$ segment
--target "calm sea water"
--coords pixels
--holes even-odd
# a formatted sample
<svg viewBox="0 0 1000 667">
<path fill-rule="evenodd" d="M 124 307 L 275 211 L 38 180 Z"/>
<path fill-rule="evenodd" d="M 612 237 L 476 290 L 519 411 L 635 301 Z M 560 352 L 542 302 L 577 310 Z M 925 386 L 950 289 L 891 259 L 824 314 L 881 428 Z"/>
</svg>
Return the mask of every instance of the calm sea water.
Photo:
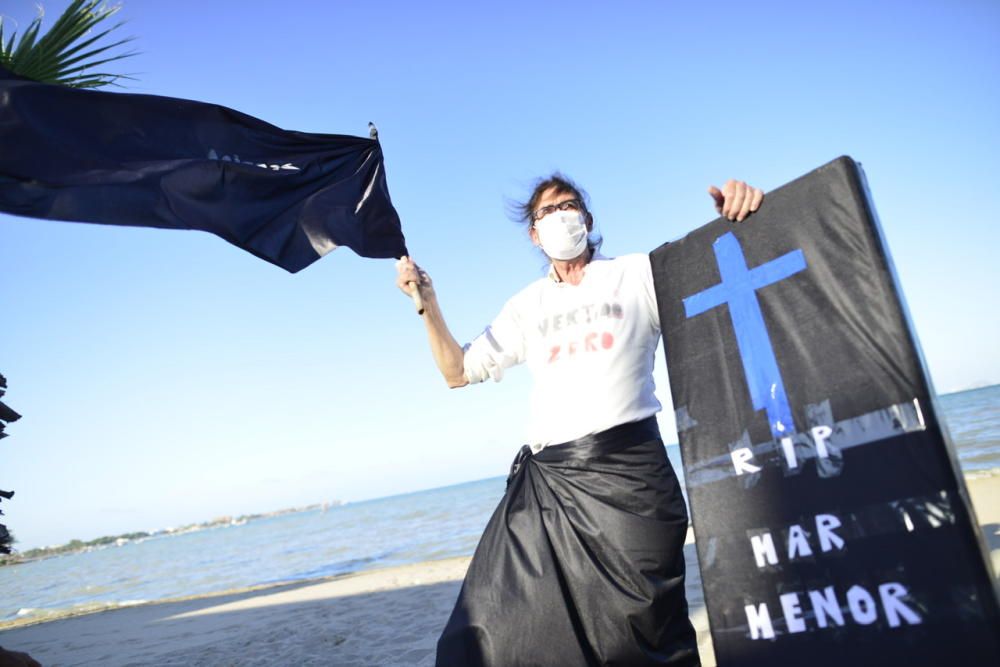
<svg viewBox="0 0 1000 667">
<path fill-rule="evenodd" d="M 956 445 L 961 467 L 966 474 L 972 476 L 991 476 L 1000 473 L 1000 385 L 940 396 L 941 407 L 952 438 Z"/>
<path fill-rule="evenodd" d="M 156 537 L 124 545 L 0 568 L 0 625 L 16 619 L 52 617 L 66 613 L 279 582 L 305 580 L 363 570 L 471 554 L 488 519 L 504 490 L 504 476 L 480 481 L 331 508 L 258 520 L 243 525 L 219 527 L 180 535 Z M 940 397 L 941 406 L 955 442 L 964 473 L 980 476 L 1000 474 L 1000 385 Z M 667 452 L 679 474 L 681 470 L 679 448 L 668 444 Z"/>
</svg>

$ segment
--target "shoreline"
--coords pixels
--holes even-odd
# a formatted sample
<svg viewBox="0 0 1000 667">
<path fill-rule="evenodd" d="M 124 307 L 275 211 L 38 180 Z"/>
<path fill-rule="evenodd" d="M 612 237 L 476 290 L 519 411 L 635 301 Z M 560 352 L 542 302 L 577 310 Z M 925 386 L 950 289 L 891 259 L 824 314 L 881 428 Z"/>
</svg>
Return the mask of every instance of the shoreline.
<svg viewBox="0 0 1000 667">
<path fill-rule="evenodd" d="M 147 606 L 164 605 L 204 601 L 231 596 L 268 594 L 291 588 L 298 588 L 337 582 L 370 575 L 394 576 L 412 568 L 426 568 L 437 569 L 437 566 L 462 561 L 467 565 L 472 556 L 453 556 L 444 558 L 397 565 L 364 569 L 333 575 L 264 583 L 193 594 L 167 597 L 159 599 L 101 603 L 94 603 L 93 607 L 69 608 L 54 611 L 47 615 L 0 620 L 0 635 L 6 631 L 102 613 Z M 693 544 L 693 533 L 689 527 L 685 544 Z"/>
<path fill-rule="evenodd" d="M 197 523 L 148 531 L 137 531 L 123 534 L 103 536 L 87 541 L 76 540 L 65 544 L 33 548 L 10 555 L 0 556 L 0 567 L 7 567 L 109 548 L 118 547 L 133 543 L 138 543 L 154 539 L 163 539 L 203 531 L 242 526 L 255 521 L 289 515 L 317 511 L 325 512 L 330 508 L 343 505 L 345 501 L 333 500 L 306 506 L 287 508 L 261 513 L 246 514 L 235 517 L 225 516 Z"/>
<path fill-rule="evenodd" d="M 12 650 L 25 651 L 45 665 L 268 665 L 286 660 L 292 664 L 342 665 L 379 664 L 433 665 L 437 638 L 452 608 L 471 557 L 464 556 L 298 581 L 269 584 L 93 610 L 76 610 L 49 617 L 0 622 L 0 645 Z M 965 479 L 990 555 L 995 578 L 1000 570 L 1000 476 L 972 476 Z M 715 664 L 691 529 L 684 547 L 688 568 L 686 585 L 691 619 L 695 626 L 705 667 Z"/>
</svg>

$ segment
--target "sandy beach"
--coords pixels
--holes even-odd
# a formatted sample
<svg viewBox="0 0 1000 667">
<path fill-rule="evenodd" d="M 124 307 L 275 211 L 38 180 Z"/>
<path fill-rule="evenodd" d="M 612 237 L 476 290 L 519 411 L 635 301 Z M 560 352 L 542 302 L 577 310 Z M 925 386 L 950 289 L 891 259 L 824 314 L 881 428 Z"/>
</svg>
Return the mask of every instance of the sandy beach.
<svg viewBox="0 0 1000 667">
<path fill-rule="evenodd" d="M 245 665 L 401 666 L 418 667 L 433 665 L 436 640 L 451 610 L 469 559 L 457 558 L 354 574 L 332 579 L 263 588 L 128 607 L 0 630 L 0 646 L 29 653 L 45 666 L 86 665 L 228 666 Z M 994 574 L 1000 569 L 1000 476 L 967 479 L 977 517 L 990 548 Z M 685 550 L 688 567 L 687 593 L 705 667 L 715 666 L 693 541 L 690 535 Z"/>
</svg>

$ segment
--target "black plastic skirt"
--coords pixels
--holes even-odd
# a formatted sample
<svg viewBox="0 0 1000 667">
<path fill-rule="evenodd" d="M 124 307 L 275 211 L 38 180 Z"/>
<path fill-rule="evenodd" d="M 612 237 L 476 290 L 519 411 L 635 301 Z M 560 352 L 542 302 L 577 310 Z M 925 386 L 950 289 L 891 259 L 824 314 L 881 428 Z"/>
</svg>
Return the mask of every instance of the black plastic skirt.
<svg viewBox="0 0 1000 667">
<path fill-rule="evenodd" d="M 454 610 L 437 644 L 437 667 L 480 666 L 503 667 L 599 665 L 699 665 L 696 637 L 688 616 L 684 587 L 683 545 L 687 526 L 687 512 L 676 476 L 668 460 L 654 417 L 563 444 L 546 447 L 534 456 L 526 446 L 514 461 L 505 495 L 490 520 L 473 557 Z"/>
</svg>

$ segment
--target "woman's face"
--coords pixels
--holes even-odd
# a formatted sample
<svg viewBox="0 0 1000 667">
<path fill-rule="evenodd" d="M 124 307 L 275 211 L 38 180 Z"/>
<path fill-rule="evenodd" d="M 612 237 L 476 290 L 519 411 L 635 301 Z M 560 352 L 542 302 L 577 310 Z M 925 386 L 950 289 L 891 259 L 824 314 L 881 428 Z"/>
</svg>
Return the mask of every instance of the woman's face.
<svg viewBox="0 0 1000 667">
<path fill-rule="evenodd" d="M 544 190 L 534 207 L 534 212 L 547 206 L 556 206 L 568 201 L 579 200 L 578 196 L 571 192 L 560 192 L 555 187 Z M 536 246 L 541 245 L 534 224 L 533 220 L 530 229 L 530 234 L 532 241 Z M 592 231 L 592 217 L 589 212 L 585 212 L 586 222 L 588 232 Z"/>
</svg>

